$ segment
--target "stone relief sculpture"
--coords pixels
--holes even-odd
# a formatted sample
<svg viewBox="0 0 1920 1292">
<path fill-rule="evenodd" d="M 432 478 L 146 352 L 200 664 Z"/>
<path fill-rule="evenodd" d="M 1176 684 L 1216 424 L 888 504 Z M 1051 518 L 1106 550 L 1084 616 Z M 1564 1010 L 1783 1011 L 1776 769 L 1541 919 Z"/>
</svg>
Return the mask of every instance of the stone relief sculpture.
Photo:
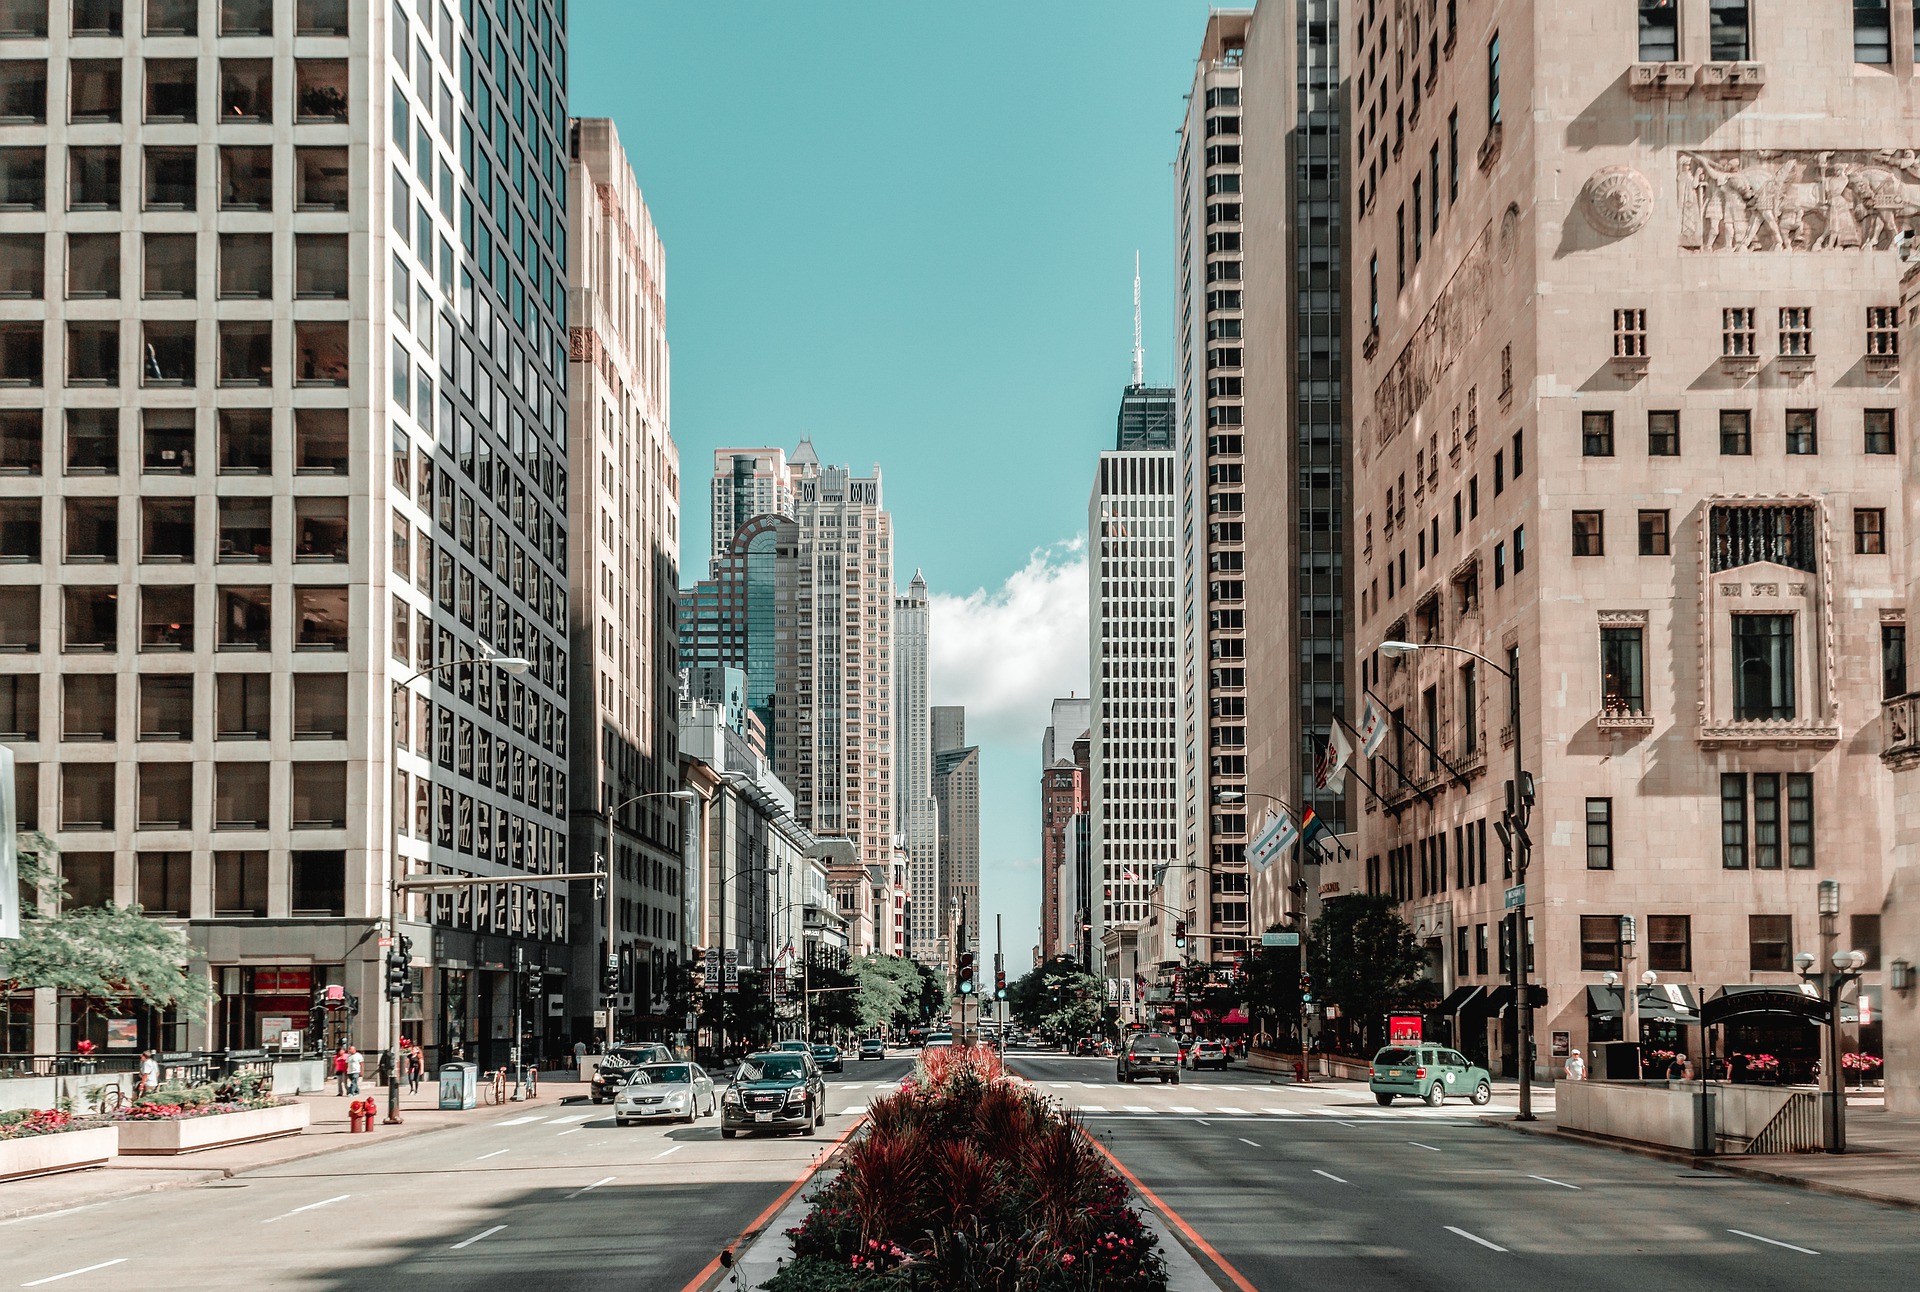
<svg viewBox="0 0 1920 1292">
<path fill-rule="evenodd" d="M 1639 171 L 1629 166 L 1617 165 L 1602 168 L 1589 177 L 1583 189 L 1584 205 L 1589 222 L 1601 233 L 1614 238 L 1629 236 L 1644 227 L 1651 215 L 1653 203 L 1653 186 Z"/>
<path fill-rule="evenodd" d="M 1883 250 L 1920 215 L 1920 159 L 1913 149 L 1849 150 L 1688 150 L 1677 155 L 1677 186 L 1681 247 L 1704 251 Z"/>
<path fill-rule="evenodd" d="M 1484 226 L 1398 356 L 1392 362 L 1375 389 L 1373 412 L 1362 427 L 1375 430 L 1379 444 L 1386 445 L 1411 421 L 1435 385 L 1477 335 L 1492 311 L 1490 283 L 1493 257 L 1493 230 L 1491 224 Z"/>
</svg>

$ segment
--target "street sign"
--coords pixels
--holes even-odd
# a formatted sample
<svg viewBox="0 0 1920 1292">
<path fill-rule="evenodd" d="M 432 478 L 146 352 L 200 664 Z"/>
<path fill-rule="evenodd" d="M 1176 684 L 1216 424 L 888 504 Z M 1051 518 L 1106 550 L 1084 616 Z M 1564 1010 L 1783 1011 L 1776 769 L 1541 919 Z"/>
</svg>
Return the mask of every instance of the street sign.
<svg viewBox="0 0 1920 1292">
<path fill-rule="evenodd" d="M 1524 908 L 1526 901 L 1526 894 L 1525 885 L 1521 884 L 1505 889 L 1504 904 L 1506 909 Z"/>
<path fill-rule="evenodd" d="M 608 1025 L 608 1010 L 598 1009 L 592 1012 L 592 1027 L 596 1030 L 604 1030 Z"/>
<path fill-rule="evenodd" d="M 378 947 L 383 948 L 389 948 L 393 946 L 394 942 L 393 938 L 389 936 L 381 936 L 378 940 Z"/>
<path fill-rule="evenodd" d="M 1300 943 L 1300 935 L 1296 932 L 1268 932 L 1261 935 L 1261 946 L 1266 947 L 1297 947 Z"/>
</svg>

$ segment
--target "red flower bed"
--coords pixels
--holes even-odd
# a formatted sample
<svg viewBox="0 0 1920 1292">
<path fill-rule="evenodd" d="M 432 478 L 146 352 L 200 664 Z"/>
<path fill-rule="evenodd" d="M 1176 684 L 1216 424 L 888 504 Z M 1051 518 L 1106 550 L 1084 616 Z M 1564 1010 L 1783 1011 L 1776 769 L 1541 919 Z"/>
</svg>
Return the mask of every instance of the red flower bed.
<svg viewBox="0 0 1920 1292">
<path fill-rule="evenodd" d="M 0 1115 L 0 1141 L 25 1138 L 86 1128 L 65 1111 L 49 1110 L 21 1110 Z"/>
</svg>

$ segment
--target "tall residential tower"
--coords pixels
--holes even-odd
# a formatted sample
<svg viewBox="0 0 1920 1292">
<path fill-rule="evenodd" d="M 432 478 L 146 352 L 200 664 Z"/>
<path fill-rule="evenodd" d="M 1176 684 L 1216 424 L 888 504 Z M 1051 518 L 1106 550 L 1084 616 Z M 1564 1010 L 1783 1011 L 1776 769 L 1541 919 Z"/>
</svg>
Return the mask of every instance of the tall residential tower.
<svg viewBox="0 0 1920 1292">
<path fill-rule="evenodd" d="M 945 963 L 940 944 L 945 932 L 941 893 L 938 807 L 933 795 L 929 663 L 931 630 L 927 584 L 917 569 L 905 593 L 895 598 L 893 683 L 896 826 L 906 854 L 906 885 L 909 893 L 906 927 L 908 945 L 915 958 L 934 965 Z"/>
</svg>

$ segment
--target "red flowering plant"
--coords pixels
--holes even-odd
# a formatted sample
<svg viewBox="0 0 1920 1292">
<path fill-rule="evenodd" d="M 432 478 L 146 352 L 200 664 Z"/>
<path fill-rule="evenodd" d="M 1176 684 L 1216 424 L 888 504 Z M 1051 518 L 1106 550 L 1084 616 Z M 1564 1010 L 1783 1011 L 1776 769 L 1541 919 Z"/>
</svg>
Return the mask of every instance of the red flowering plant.
<svg viewBox="0 0 1920 1292">
<path fill-rule="evenodd" d="M 21 1139 L 85 1128 L 83 1124 L 77 1124 L 71 1114 L 57 1109 L 17 1109 L 0 1112 L 0 1142 L 16 1139 Z"/>
<path fill-rule="evenodd" d="M 142 1121 L 155 1120 L 178 1120 L 245 1111 L 274 1106 L 278 1102 L 272 1094 L 270 1078 L 262 1076 L 235 1077 L 219 1084 L 194 1086 L 176 1085 L 163 1086 L 142 1095 L 114 1116 L 120 1120 Z"/>
<path fill-rule="evenodd" d="M 788 1231 L 797 1258 L 767 1285 L 769 1292 L 901 1292 L 976 1287 L 985 1292 L 1163 1292 L 1167 1274 L 1154 1237 L 1130 1205 L 1127 1187 L 1076 1123 L 1023 1082 L 1008 1076 L 986 1046 L 929 1050 L 902 1091 L 873 1105 L 869 1132 L 847 1151 L 842 1171 L 810 1198 L 814 1206 L 800 1225 Z"/>
<path fill-rule="evenodd" d="M 92 1056 L 96 1048 L 95 1043 L 87 1039 L 81 1039 L 76 1043 L 75 1050 L 83 1058 Z"/>
</svg>

